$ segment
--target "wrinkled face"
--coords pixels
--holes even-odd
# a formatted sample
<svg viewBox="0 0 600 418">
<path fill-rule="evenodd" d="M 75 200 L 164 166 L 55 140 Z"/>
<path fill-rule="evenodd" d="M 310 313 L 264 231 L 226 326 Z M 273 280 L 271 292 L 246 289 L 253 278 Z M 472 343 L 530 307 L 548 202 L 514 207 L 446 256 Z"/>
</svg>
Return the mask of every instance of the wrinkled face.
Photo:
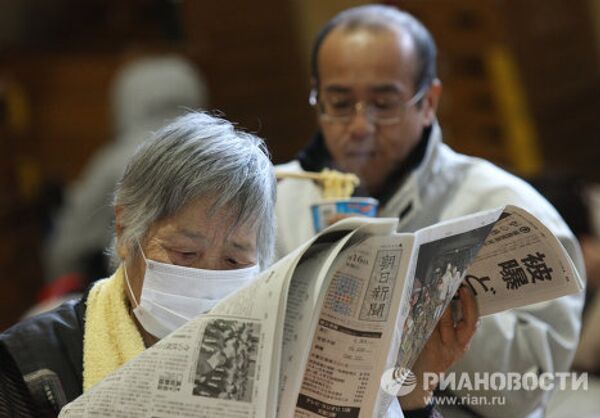
<svg viewBox="0 0 600 418">
<path fill-rule="evenodd" d="M 343 28 L 335 28 L 325 39 L 318 54 L 319 90 L 319 101 L 363 103 L 374 108 L 391 100 L 406 102 L 414 96 L 417 67 L 413 42 L 410 36 L 391 29 L 357 29 L 349 31 Z M 433 123 L 440 90 L 438 83 L 428 90 L 421 104 L 406 107 L 397 123 L 383 125 L 374 122 L 363 112 L 357 112 L 351 120 L 345 123 L 320 119 L 320 126 L 337 169 L 357 174 L 368 191 L 372 194 L 378 193 L 389 174 L 401 164 L 420 139 L 423 128 Z"/>
<path fill-rule="evenodd" d="M 146 258 L 163 263 L 213 270 L 226 270 L 250 267 L 258 262 L 256 225 L 241 225 L 231 231 L 231 226 L 234 222 L 234 213 L 226 207 L 211 213 L 212 199 L 198 199 L 185 206 L 175 215 L 157 222 L 151 226 L 144 240 L 140 243 Z M 145 271 L 145 264 L 141 254 L 131 261 L 129 252 L 123 244 L 118 246 L 119 255 L 128 267 L 128 275 L 135 297 L 139 302 Z M 135 306 L 134 300 L 131 305 Z"/>
</svg>

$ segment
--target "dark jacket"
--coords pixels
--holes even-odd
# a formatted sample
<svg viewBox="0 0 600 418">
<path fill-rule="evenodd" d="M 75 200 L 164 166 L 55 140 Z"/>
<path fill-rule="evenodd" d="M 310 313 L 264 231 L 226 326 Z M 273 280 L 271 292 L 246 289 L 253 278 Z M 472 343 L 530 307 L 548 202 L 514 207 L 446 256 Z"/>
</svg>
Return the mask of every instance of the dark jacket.
<svg viewBox="0 0 600 418">
<path fill-rule="evenodd" d="M 82 394 L 83 345 L 85 304 L 85 297 L 78 300 L 67 301 L 54 310 L 20 322 L 0 335 L 0 376 L 12 376 L 0 382 L 0 416 L 49 416 L 56 415 L 65 404 Z M 23 410 L 16 412 L 10 409 L 12 405 L 16 405 L 28 399 L 32 415 L 27 415 Z M 5 415 L 3 408 L 9 412 Z"/>
</svg>

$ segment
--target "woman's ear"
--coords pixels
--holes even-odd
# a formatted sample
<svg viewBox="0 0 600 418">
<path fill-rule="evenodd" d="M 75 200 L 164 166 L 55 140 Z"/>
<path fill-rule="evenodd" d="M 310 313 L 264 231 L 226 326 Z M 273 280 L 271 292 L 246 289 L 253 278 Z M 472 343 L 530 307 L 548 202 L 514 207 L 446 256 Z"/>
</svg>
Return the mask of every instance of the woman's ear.
<svg viewBox="0 0 600 418">
<path fill-rule="evenodd" d="M 123 210 L 122 206 L 115 206 L 115 219 L 116 241 L 116 248 L 117 254 L 121 260 L 125 260 L 128 254 L 128 250 L 123 240 L 123 232 L 124 228 L 123 219 Z"/>
</svg>

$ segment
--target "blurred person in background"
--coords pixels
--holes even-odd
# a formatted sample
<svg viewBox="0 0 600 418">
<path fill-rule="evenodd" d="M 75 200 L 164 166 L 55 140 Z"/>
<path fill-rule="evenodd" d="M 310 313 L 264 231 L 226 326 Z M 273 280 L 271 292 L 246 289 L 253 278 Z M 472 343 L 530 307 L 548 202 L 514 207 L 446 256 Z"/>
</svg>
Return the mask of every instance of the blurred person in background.
<svg viewBox="0 0 600 418">
<path fill-rule="evenodd" d="M 44 291 L 50 295 L 85 286 L 89 282 L 105 276 L 110 272 L 106 251 L 111 241 L 114 215 L 111 205 L 111 199 L 115 186 L 132 154 L 149 133 L 158 129 L 175 116 L 183 114 L 186 110 L 204 108 L 208 102 L 208 92 L 203 78 L 189 60 L 176 54 L 139 55 L 128 61 L 118 72 L 111 86 L 110 99 L 113 127 L 115 135 L 113 141 L 97 151 L 74 184 L 67 190 L 64 204 L 57 217 L 54 228 L 45 244 L 44 259 L 46 280 L 52 284 Z"/>
<path fill-rule="evenodd" d="M 527 183 L 486 161 L 453 152 L 442 140 L 442 131 L 435 115 L 443 87 L 436 73 L 436 46 L 428 30 L 414 17 L 391 6 L 367 5 L 343 11 L 328 22 L 316 36 L 311 55 L 312 90 L 309 99 L 316 112 L 320 130 L 294 161 L 277 167 L 283 172 L 318 172 L 327 167 L 356 174 L 362 181 L 354 196 L 370 196 L 379 200 L 378 216 L 399 217 L 399 232 L 411 232 L 441 221 L 509 204 L 521 206 L 535 215 L 558 237 L 583 278 L 585 274 L 579 244 L 556 210 Z M 483 318 L 469 350 L 451 371 L 468 373 L 471 378 L 477 373 L 563 372 L 569 370 L 578 341 L 583 298 L 580 294 L 503 312 Z M 322 200 L 321 187 L 311 181 L 287 178 L 279 182 L 276 212 L 278 223 L 276 249 L 279 258 L 314 234 L 310 207 Z M 507 417 L 542 416 L 552 392 L 539 390 L 507 390 L 477 392 L 459 390 L 443 395 L 458 398 L 471 395 L 485 396 L 490 402 L 458 406 L 449 403 L 439 406 L 446 417 L 470 416 Z M 508 400 L 502 405 L 491 405 L 494 395 Z"/>
</svg>

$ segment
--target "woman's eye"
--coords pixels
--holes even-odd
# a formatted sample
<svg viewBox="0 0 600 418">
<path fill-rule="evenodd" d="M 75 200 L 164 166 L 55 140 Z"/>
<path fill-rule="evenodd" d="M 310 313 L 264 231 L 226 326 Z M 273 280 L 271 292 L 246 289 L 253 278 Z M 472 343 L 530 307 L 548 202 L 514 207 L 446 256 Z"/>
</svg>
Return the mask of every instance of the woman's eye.
<svg viewBox="0 0 600 418">
<path fill-rule="evenodd" d="M 192 261 L 196 258 L 197 254 L 198 253 L 190 251 L 170 250 L 169 252 L 171 255 L 171 260 L 176 263 L 184 263 Z"/>
<path fill-rule="evenodd" d="M 251 261 L 250 261 L 244 257 L 240 258 L 227 258 L 226 261 L 227 265 L 228 265 L 234 269 L 240 269 L 249 268 L 255 265 L 255 263 Z"/>
<path fill-rule="evenodd" d="M 236 267 L 238 267 L 242 264 L 236 260 L 232 258 L 227 258 L 226 261 L 229 265 Z"/>
<path fill-rule="evenodd" d="M 196 256 L 196 252 L 179 252 L 180 256 L 182 256 L 184 258 L 192 258 Z"/>
</svg>

